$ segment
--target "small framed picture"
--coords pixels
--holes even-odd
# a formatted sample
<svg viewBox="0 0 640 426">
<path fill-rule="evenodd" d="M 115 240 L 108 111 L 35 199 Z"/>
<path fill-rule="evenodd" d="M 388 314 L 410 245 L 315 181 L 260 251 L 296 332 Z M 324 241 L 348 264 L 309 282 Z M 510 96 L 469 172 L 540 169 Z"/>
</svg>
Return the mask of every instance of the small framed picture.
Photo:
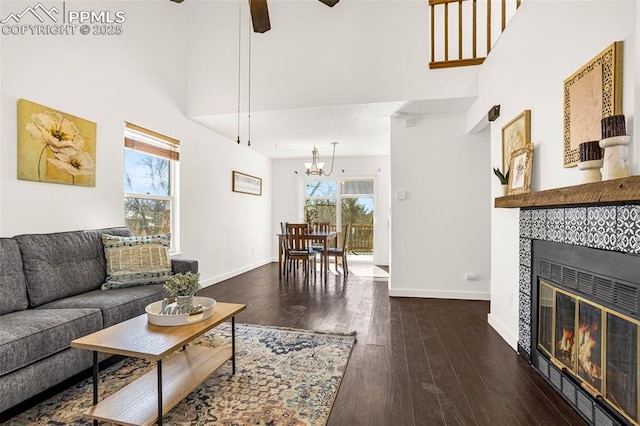
<svg viewBox="0 0 640 426">
<path fill-rule="evenodd" d="M 505 173 L 509 167 L 512 152 L 522 148 L 526 145 L 531 143 L 531 110 L 525 110 L 513 119 L 502 128 L 502 168 L 503 166 L 502 172 Z"/>
<path fill-rule="evenodd" d="M 529 193 L 531 188 L 531 178 L 533 155 L 533 144 L 528 144 L 523 147 L 513 152 L 511 156 L 509 181 L 508 192 L 509 195 Z"/>
<path fill-rule="evenodd" d="M 253 176 L 243 173 L 236 171 L 232 171 L 232 191 L 235 192 L 254 195 L 261 196 L 262 194 L 262 179 L 259 177 Z"/>
</svg>

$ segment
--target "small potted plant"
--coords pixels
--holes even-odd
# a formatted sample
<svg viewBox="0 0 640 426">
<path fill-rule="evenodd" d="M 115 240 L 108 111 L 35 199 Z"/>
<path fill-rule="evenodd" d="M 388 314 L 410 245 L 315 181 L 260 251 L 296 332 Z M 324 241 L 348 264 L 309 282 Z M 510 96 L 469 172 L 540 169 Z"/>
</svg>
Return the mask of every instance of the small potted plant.
<svg viewBox="0 0 640 426">
<path fill-rule="evenodd" d="M 503 196 L 506 196 L 508 191 L 508 187 L 509 171 L 508 169 L 507 172 L 503 174 L 499 168 L 494 167 L 493 170 L 494 173 L 498 178 L 502 186 L 503 192 Z"/>
<path fill-rule="evenodd" d="M 178 306 L 189 306 L 193 305 L 193 297 L 201 287 L 200 282 L 199 284 L 200 273 L 187 272 L 186 274 L 180 273 L 172 275 L 164 284 L 164 288 L 168 296 L 175 298 Z"/>
</svg>

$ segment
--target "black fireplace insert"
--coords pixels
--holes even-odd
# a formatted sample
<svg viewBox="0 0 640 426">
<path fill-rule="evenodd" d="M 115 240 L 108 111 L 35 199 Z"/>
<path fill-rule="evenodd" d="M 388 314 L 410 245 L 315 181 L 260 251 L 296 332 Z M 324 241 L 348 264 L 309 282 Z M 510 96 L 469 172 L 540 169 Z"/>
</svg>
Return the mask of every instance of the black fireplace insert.
<svg viewBox="0 0 640 426">
<path fill-rule="evenodd" d="M 531 304 L 531 361 L 536 370 L 580 412 L 589 424 L 621 424 L 640 425 L 640 399 L 638 393 L 640 377 L 640 348 L 638 344 L 640 337 L 640 256 L 630 254 L 546 241 L 534 240 L 532 245 Z"/>
</svg>

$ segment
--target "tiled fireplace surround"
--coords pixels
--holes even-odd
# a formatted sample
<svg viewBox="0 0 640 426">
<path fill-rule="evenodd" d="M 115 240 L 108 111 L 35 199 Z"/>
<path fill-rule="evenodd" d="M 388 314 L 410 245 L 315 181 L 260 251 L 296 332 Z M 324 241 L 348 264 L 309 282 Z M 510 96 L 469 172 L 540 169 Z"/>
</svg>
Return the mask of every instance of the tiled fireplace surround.
<svg viewBox="0 0 640 426">
<path fill-rule="evenodd" d="M 551 241 L 600 249 L 627 253 L 640 254 L 640 205 L 608 205 L 604 206 L 531 209 L 521 209 L 519 220 L 519 331 L 518 351 L 527 361 L 532 362 L 531 345 L 532 245 L 534 240 Z M 617 421 L 589 401 L 587 395 L 560 375 L 552 366 L 544 366 L 549 368 L 549 375 L 544 374 L 554 388 L 573 404 L 575 409 L 580 412 L 588 423 L 596 425 L 618 425 Z"/>
</svg>

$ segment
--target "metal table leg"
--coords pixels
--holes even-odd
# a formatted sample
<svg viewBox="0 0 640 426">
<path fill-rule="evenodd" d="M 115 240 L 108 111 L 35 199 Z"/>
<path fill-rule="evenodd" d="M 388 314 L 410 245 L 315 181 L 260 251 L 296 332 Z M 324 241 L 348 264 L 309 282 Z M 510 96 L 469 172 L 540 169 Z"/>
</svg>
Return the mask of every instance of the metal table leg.
<svg viewBox="0 0 640 426">
<path fill-rule="evenodd" d="M 235 374 L 236 369 L 235 348 L 235 316 L 231 317 L 232 331 L 232 374 Z"/>
<path fill-rule="evenodd" d="M 98 401 L 98 375 L 99 371 L 98 358 L 98 352 L 93 350 L 93 406 L 97 405 Z M 93 421 L 93 425 L 96 426 L 98 425 L 98 420 L 94 419 Z"/>
<path fill-rule="evenodd" d="M 157 360 L 157 367 L 158 401 L 158 420 L 157 422 L 158 426 L 162 426 L 163 409 L 162 404 L 162 360 Z"/>
</svg>

